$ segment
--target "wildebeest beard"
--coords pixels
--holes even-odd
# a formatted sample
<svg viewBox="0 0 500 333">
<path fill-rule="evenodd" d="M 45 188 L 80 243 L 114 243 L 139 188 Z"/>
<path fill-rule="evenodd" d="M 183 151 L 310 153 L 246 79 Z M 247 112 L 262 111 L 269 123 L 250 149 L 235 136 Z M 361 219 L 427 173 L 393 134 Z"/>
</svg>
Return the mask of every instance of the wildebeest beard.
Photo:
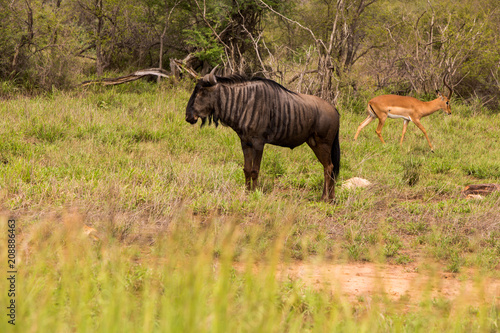
<svg viewBox="0 0 500 333">
<path fill-rule="evenodd" d="M 200 117 L 201 119 L 201 123 L 200 128 L 204 126 L 206 123 L 206 122 L 208 118 L 209 127 L 212 123 L 213 122 L 217 128 L 219 124 L 219 119 L 214 114 L 214 110 L 212 110 L 212 113 L 207 117 Z"/>
</svg>

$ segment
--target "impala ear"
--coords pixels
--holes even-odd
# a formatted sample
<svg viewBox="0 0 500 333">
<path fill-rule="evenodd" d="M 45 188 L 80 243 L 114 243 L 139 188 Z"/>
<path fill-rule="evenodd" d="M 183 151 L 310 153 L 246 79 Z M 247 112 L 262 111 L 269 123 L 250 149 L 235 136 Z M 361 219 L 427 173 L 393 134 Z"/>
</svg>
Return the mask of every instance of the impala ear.
<svg viewBox="0 0 500 333">
<path fill-rule="evenodd" d="M 210 73 L 204 76 L 203 81 L 207 83 L 208 83 L 213 86 L 217 84 L 217 80 L 215 74 L 216 68 L 217 70 L 218 65 L 215 67 L 214 67 Z"/>
<path fill-rule="evenodd" d="M 436 95 L 437 93 L 438 97 L 442 97 L 441 98 L 443 97 L 442 93 L 438 90 L 436 90 Z"/>
</svg>

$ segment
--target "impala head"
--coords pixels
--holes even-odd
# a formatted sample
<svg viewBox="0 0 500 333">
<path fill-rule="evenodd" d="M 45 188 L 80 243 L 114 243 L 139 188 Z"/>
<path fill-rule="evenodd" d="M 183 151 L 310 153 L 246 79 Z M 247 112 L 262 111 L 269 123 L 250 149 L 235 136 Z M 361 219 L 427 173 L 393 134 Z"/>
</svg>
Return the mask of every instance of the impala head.
<svg viewBox="0 0 500 333">
<path fill-rule="evenodd" d="M 443 84 L 447 87 L 449 91 L 449 95 L 447 96 L 443 95 L 442 93 L 437 90 L 436 91 L 438 98 L 440 98 L 442 103 L 441 107 L 444 111 L 446 114 L 451 115 L 451 104 L 450 99 L 452 95 L 453 91 L 453 89 L 448 85 L 446 81 L 446 76 L 447 78 L 448 74 L 446 74 L 443 79 Z"/>
<path fill-rule="evenodd" d="M 202 118 L 202 125 L 205 123 L 206 119 L 211 117 L 210 116 L 214 113 L 216 97 L 214 93 L 217 83 L 215 74 L 216 67 L 211 72 L 198 81 L 188 102 L 186 109 L 186 121 L 194 125 L 197 122 L 198 118 Z"/>
</svg>

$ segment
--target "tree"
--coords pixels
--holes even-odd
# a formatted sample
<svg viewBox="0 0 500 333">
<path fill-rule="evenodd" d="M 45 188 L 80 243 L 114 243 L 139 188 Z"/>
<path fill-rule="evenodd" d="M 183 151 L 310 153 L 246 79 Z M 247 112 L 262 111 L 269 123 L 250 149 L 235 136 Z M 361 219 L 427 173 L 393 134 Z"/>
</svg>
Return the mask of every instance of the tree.
<svg viewBox="0 0 500 333">
<path fill-rule="evenodd" d="M 500 4 L 497 0 L 464 0 L 460 2 L 448 0 L 161 0 L 0 0 L 0 79 L 13 81 L 29 89 L 47 89 L 70 86 L 82 75 L 96 74 L 103 77 L 107 71 L 128 71 L 152 67 L 165 68 L 171 60 L 189 58 L 194 69 L 201 75 L 218 63 L 227 73 L 256 74 L 275 79 L 295 90 L 318 95 L 333 102 L 344 91 L 358 91 L 378 89 L 402 94 L 429 93 L 440 87 L 445 73 L 450 73 L 458 96 L 495 108 L 500 100 Z"/>
<path fill-rule="evenodd" d="M 298 22 L 285 16 L 274 9 L 262 0 L 257 0 L 264 6 L 282 19 L 292 23 L 306 31 L 313 41 L 316 52 L 317 68 L 307 73 L 316 73 L 319 86 L 312 92 L 327 100 L 336 100 L 344 74 L 349 72 L 354 64 L 372 48 L 375 47 L 370 41 L 364 38 L 364 31 L 359 26 L 367 8 L 377 1 L 375 0 L 357 0 L 351 1 L 341 0 L 306 3 L 306 6 L 314 6 L 314 12 L 307 8 L 298 9 L 302 13 L 302 20 L 310 22 L 312 27 L 316 28 L 316 32 L 307 25 Z M 318 7 L 325 7 L 318 11 Z M 326 13 L 323 17 L 319 13 Z M 315 22 L 322 22 L 318 26 Z M 307 14 L 315 14 L 313 16 Z"/>
</svg>

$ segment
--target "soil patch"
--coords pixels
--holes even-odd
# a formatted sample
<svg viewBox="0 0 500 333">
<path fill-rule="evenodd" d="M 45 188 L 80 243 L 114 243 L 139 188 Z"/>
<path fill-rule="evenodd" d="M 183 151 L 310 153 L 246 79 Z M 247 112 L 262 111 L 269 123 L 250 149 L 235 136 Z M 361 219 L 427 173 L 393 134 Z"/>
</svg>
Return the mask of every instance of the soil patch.
<svg viewBox="0 0 500 333">
<path fill-rule="evenodd" d="M 482 276 L 473 270 L 459 274 L 444 273 L 436 266 L 429 265 L 425 270 L 419 269 L 417 265 L 410 266 L 390 265 L 384 265 L 369 263 L 351 263 L 341 264 L 325 263 L 293 262 L 278 265 L 277 272 L 278 278 L 283 281 L 288 280 L 299 281 L 306 286 L 331 292 L 335 294 L 340 294 L 352 301 L 358 301 L 371 299 L 375 296 L 388 298 L 395 301 L 400 300 L 415 304 L 427 299 L 444 299 L 452 301 L 462 301 L 472 305 L 487 302 L 500 303 L 500 280 Z M 243 269 L 244 265 L 240 264 L 239 268 Z M 260 267 L 256 266 L 257 272 Z"/>
</svg>

